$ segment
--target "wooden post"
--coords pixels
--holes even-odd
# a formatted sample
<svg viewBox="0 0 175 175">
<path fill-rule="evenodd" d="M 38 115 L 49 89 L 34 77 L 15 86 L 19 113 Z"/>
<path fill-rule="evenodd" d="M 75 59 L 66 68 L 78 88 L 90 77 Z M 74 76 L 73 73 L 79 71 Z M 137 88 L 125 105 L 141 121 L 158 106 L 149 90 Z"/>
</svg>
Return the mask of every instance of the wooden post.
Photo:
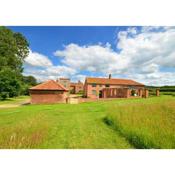
<svg viewBox="0 0 175 175">
<path fill-rule="evenodd" d="M 160 96 L 160 92 L 159 89 L 156 89 L 156 96 Z"/>
</svg>

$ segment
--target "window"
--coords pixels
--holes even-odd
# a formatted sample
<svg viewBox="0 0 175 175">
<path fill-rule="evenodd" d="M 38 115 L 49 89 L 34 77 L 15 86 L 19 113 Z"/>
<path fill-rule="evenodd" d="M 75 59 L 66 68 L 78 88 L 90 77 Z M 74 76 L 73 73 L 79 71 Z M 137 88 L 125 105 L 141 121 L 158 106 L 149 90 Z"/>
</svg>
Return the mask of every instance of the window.
<svg viewBox="0 0 175 175">
<path fill-rule="evenodd" d="M 92 94 L 95 95 L 96 95 L 96 90 L 92 90 Z"/>
<path fill-rule="evenodd" d="M 96 84 L 92 84 L 92 87 L 96 87 Z"/>
<path fill-rule="evenodd" d="M 106 84 L 105 87 L 110 87 L 110 85 L 108 84 Z"/>
</svg>

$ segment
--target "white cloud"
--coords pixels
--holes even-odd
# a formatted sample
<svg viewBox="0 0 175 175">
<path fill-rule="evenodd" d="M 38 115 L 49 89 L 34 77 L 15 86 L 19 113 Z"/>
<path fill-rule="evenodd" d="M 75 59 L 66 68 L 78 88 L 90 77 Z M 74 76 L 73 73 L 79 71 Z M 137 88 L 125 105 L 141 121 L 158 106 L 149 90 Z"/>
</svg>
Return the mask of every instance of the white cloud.
<svg viewBox="0 0 175 175">
<path fill-rule="evenodd" d="M 42 54 L 36 52 L 32 52 L 30 49 L 28 57 L 25 58 L 25 63 L 30 65 L 33 66 L 43 67 L 52 66 L 52 63 L 48 57 Z"/>
<path fill-rule="evenodd" d="M 84 70 L 96 73 L 101 73 L 102 75 L 106 75 L 110 73 L 117 77 L 121 76 L 131 78 L 147 84 L 149 83 L 157 85 L 162 83 L 175 84 L 174 76 L 174 72 L 161 72 L 160 68 L 161 69 L 168 68 L 175 68 L 175 28 L 171 27 L 143 27 L 140 29 L 134 27 L 130 27 L 124 31 L 120 31 L 117 36 L 118 42 L 116 47 L 119 52 L 112 50 L 111 46 L 108 42 L 106 45 L 99 44 L 95 45 L 90 45 L 80 46 L 73 43 L 66 46 L 64 50 L 56 50 L 55 55 L 62 58 L 62 63 L 78 71 Z"/>
<path fill-rule="evenodd" d="M 54 79 L 61 77 L 69 77 L 75 80 L 84 80 L 86 75 L 82 74 L 83 71 L 89 71 L 91 76 L 98 74 L 99 75 L 106 76 L 110 73 L 115 77 L 122 77 L 134 79 L 140 82 L 144 83 L 148 85 L 170 85 L 175 84 L 175 48 L 174 50 L 175 42 L 175 27 L 144 27 L 138 28 L 134 27 L 130 27 L 124 31 L 120 31 L 116 37 L 118 42 L 116 45 L 116 50 L 112 49 L 109 43 L 104 44 L 99 43 L 95 45 L 87 45 L 81 46 L 77 44 L 72 43 L 65 46 L 64 50 L 58 50 L 53 54 L 61 59 L 61 65 L 57 66 L 53 65 L 49 58 L 41 54 L 31 51 L 29 55 L 25 60 L 28 64 L 34 66 L 33 71 L 31 68 L 28 73 L 33 73 L 39 80 Z M 166 71 L 171 68 L 171 71 Z"/>
<path fill-rule="evenodd" d="M 42 54 L 36 52 L 32 52 L 30 49 L 29 56 L 25 58 L 24 73 L 24 75 L 32 75 L 36 77 L 38 81 L 44 81 L 50 79 L 56 79 L 60 77 L 71 77 L 71 76 L 76 74 L 76 70 L 71 68 L 72 67 L 64 66 L 65 65 L 54 66 L 50 59 L 46 56 Z"/>
<path fill-rule="evenodd" d="M 85 70 L 93 72 L 100 72 L 105 73 L 117 70 L 120 70 L 126 67 L 128 63 L 127 64 L 127 60 L 123 59 L 120 55 L 112 50 L 108 42 L 106 45 L 100 45 L 84 46 L 80 46 L 76 44 L 71 44 L 67 45 L 63 51 L 59 50 L 55 52 L 55 56 L 62 57 L 63 57 L 62 63 L 77 70 L 82 71 L 80 70 Z"/>
<path fill-rule="evenodd" d="M 32 75 L 36 77 L 38 81 L 44 81 L 50 79 L 56 80 L 57 78 L 64 77 L 72 77 L 76 74 L 76 70 L 73 69 L 69 67 L 65 66 L 49 66 L 44 68 L 32 67 L 26 67 L 25 70 L 24 74 L 27 75 Z"/>
</svg>

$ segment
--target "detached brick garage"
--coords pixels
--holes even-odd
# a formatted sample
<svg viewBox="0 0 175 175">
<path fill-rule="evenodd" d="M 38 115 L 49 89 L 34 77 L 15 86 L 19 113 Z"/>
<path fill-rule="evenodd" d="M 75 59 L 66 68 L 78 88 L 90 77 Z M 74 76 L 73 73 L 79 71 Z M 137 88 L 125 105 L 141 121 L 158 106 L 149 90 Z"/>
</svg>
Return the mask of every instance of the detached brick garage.
<svg viewBox="0 0 175 175">
<path fill-rule="evenodd" d="M 31 103 L 34 104 L 51 103 L 66 103 L 66 99 L 68 94 L 68 90 L 59 83 L 54 81 L 55 80 L 50 80 L 48 81 L 33 87 L 29 89 L 29 91 L 31 98 Z"/>
</svg>

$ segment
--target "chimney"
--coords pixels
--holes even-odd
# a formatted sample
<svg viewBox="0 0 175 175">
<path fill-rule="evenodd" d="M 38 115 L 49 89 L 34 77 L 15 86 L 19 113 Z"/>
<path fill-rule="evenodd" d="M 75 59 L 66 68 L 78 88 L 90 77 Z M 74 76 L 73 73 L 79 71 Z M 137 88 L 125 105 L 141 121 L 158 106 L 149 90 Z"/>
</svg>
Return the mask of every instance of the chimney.
<svg viewBox="0 0 175 175">
<path fill-rule="evenodd" d="M 109 79 L 111 79 L 111 74 L 109 74 Z"/>
</svg>

